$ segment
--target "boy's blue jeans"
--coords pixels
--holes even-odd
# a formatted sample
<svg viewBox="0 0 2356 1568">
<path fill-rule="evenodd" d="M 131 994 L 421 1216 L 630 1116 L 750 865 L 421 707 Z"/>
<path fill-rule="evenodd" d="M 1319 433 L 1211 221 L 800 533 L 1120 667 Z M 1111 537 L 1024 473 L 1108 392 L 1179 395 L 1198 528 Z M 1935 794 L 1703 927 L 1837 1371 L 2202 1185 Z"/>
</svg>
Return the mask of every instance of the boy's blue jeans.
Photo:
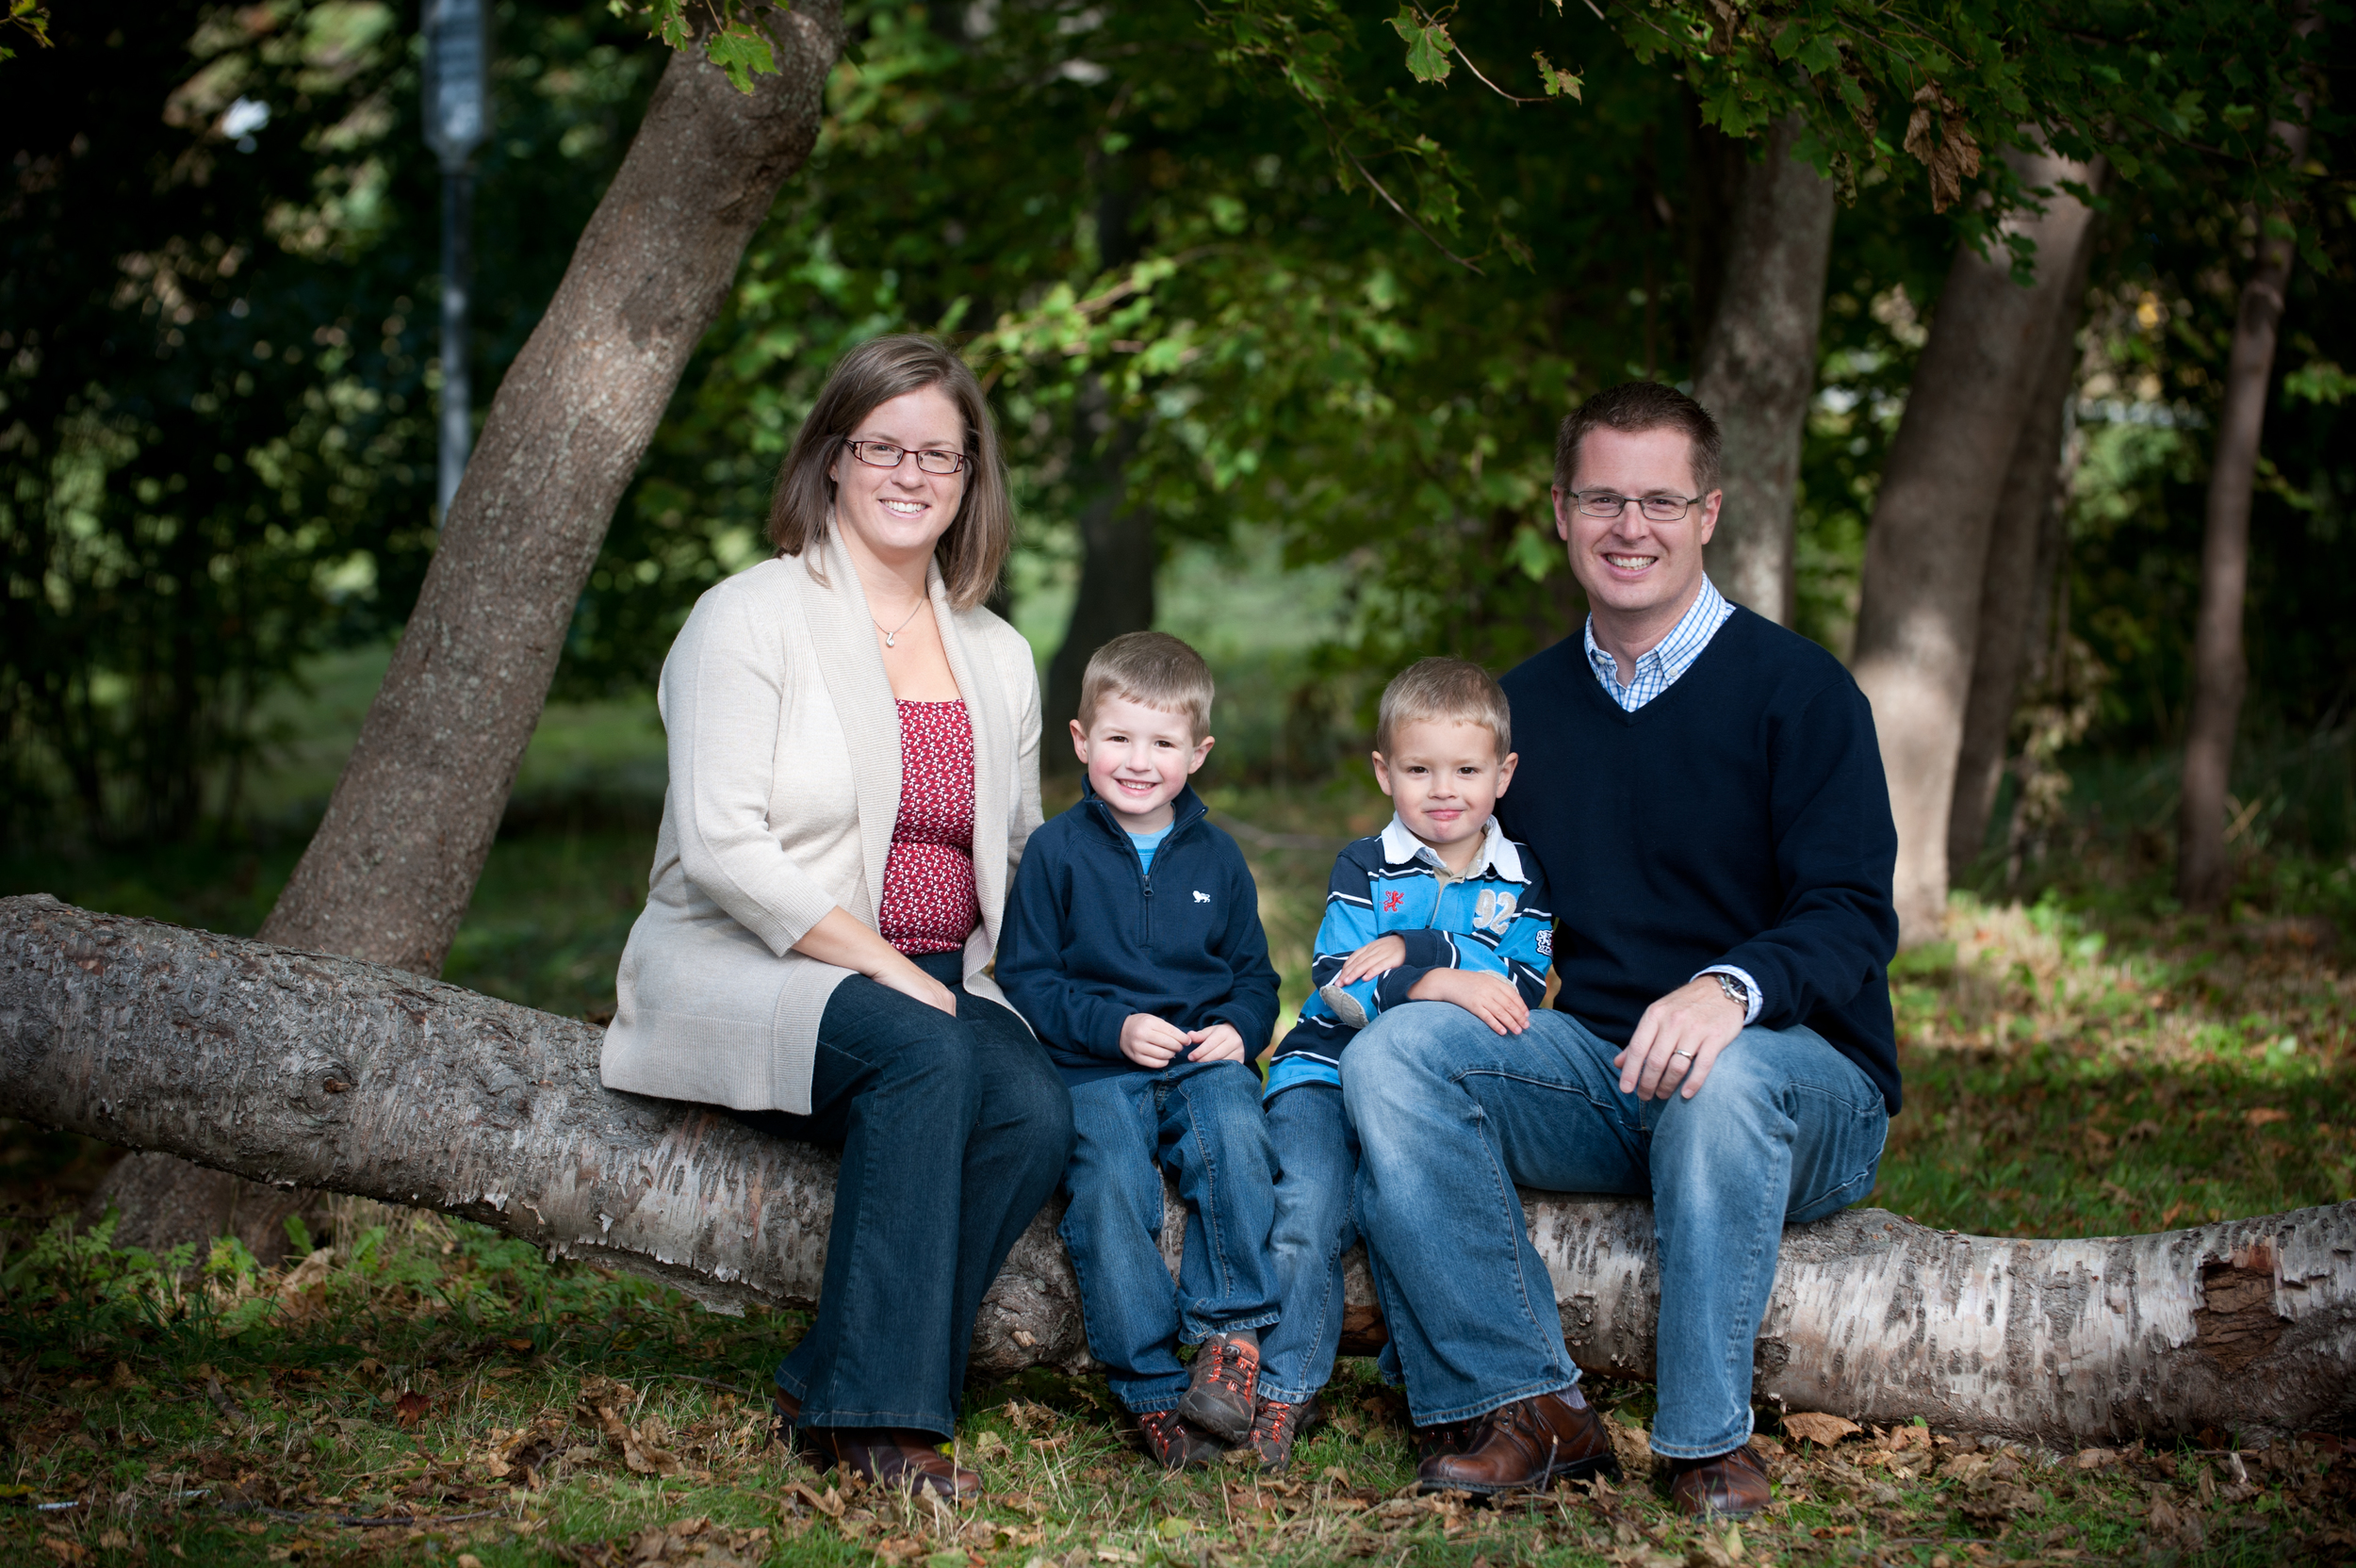
<svg viewBox="0 0 2356 1568">
<path fill-rule="evenodd" d="M 1239 1062 L 1179 1062 L 1157 1071 L 1137 1070 L 1078 1084 L 1070 1090 L 1076 1138 L 1063 1181 L 1072 1200 L 1059 1228 L 1078 1281 L 1090 1352 L 1106 1366 L 1109 1385 L 1127 1409 L 1139 1413 L 1174 1409 L 1185 1392 L 1189 1372 L 1175 1351 L 1220 1331 L 1263 1328 L 1278 1319 L 1279 1292 L 1268 1251 L 1275 1163 L 1260 1105 L 1258 1073 Z M 1158 1247 L 1164 1211 L 1163 1166 L 1172 1169 L 1188 1210 L 1180 1272 L 1175 1287 Z"/>
<path fill-rule="evenodd" d="M 1824 1217 L 1867 1195 L 1874 1181 L 1889 1119 L 1880 1095 L 1859 1069 L 1808 1028 L 1742 1030 L 1694 1097 L 1648 1102 L 1619 1093 L 1614 1047 L 1565 1014 L 1535 1011 L 1524 1035 L 1504 1037 L 1462 1007 L 1417 1002 L 1385 1012 L 1350 1042 L 1343 1100 L 1361 1144 L 1358 1218 L 1383 1266 L 1374 1272 L 1417 1424 L 1452 1422 L 1576 1383 L 1548 1273 L 1529 1239 L 1515 1184 L 1552 1191 L 1651 1196 L 1662 1274 L 1657 1345 L 1659 1404 L 1651 1447 L 1665 1458 L 1705 1458 L 1729 1451 L 1750 1436 L 1754 1341 L 1774 1281 L 1783 1225 Z"/>
<path fill-rule="evenodd" d="M 1341 1090 L 1324 1084 L 1306 1084 L 1286 1090 L 1267 1103 L 1265 1115 L 1279 1166 L 1271 1249 L 1282 1294 L 1281 1322 L 1262 1338 L 1259 1391 L 1265 1397 L 1304 1404 L 1330 1380 L 1345 1318 L 1343 1255 L 1358 1237 L 1351 1209 L 1358 1154 L 1346 1119 Z"/>
</svg>

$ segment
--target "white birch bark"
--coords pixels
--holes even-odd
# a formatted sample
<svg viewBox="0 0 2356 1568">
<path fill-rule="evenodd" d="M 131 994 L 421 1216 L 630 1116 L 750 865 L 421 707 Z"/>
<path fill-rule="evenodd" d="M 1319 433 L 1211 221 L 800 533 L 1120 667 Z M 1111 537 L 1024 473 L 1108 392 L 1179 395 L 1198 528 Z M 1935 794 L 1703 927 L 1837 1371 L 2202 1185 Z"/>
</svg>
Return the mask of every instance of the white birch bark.
<svg viewBox="0 0 2356 1568">
<path fill-rule="evenodd" d="M 0 899 L 0 1113 L 177 1156 L 258 1181 L 353 1193 L 469 1217 L 548 1250 L 657 1278 L 720 1310 L 813 1306 L 823 1271 L 836 1162 L 829 1152 L 763 1137 L 719 1112 L 610 1092 L 598 1083 L 597 1029 L 389 968 L 76 909 L 40 895 Z M 2356 1413 L 2356 1202 L 2147 1236 L 2030 1242 L 1943 1234 L 1871 1209 L 1789 1231 L 1757 1353 L 1760 1395 L 1793 1408 L 2063 1443 L 2216 1427 L 2251 1436 L 2342 1420 Z M 1525 1193 L 1531 1233 L 1552 1275 L 1572 1355 L 1591 1372 L 1650 1377 L 1659 1285 L 1647 1204 Z M 986 1301 L 975 1339 L 975 1370 L 999 1375 L 1031 1364 L 1087 1364 L 1077 1295 L 1049 1209 L 1033 1222 Z M 1377 1324 L 1363 1260 L 1351 1260 L 1350 1317 L 1361 1342 Z M 1164 1251 L 1179 1240 L 1173 1200 Z"/>
</svg>

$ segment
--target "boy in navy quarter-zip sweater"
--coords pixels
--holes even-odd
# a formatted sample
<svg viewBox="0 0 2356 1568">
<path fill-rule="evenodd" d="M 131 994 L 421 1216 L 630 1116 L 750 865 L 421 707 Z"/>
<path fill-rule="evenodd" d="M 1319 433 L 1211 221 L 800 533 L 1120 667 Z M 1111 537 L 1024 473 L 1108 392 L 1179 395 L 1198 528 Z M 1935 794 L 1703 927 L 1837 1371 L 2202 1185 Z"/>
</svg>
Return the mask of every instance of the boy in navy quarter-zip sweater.
<svg viewBox="0 0 2356 1568">
<path fill-rule="evenodd" d="M 1080 1285 L 1088 1343 L 1117 1396 L 1137 1417 L 1150 1454 L 1171 1469 L 1217 1461 L 1222 1441 L 1239 1445 L 1253 1436 L 1261 1330 L 1278 1320 L 1279 1289 L 1269 1250 L 1276 1165 L 1250 1057 L 1265 1046 L 1275 1025 L 1278 984 L 1257 913 L 1256 886 L 1235 841 L 1212 825 L 1186 779 L 1207 758 L 1213 681 L 1201 657 L 1177 638 L 1147 631 L 1114 639 L 1087 666 L 1072 743 L 1088 775 L 1083 800 L 1030 837 L 1007 903 L 994 975 L 1047 1048 L 1071 1087 L 1077 1141 L 1064 1181 L 1072 1201 L 1060 1227 Z M 1176 1290 L 1160 1253 L 1164 1166 L 1174 1173 L 1189 1211 Z M 1190 1370 L 1176 1355 L 1182 1342 L 1201 1345 Z"/>
<path fill-rule="evenodd" d="M 1266 1339 L 1261 1393 L 1264 1423 L 1285 1446 L 1333 1369 L 1343 1321 L 1343 1254 L 1357 1234 L 1350 1209 L 1357 1162 L 1341 1095 L 1345 1048 L 1362 1027 L 1404 1004 L 1444 1003 L 1464 1008 L 1510 1046 L 1543 1000 L 1550 958 L 1552 913 L 1543 872 L 1528 849 L 1504 837 L 1493 812 L 1515 771 L 1508 701 L 1497 682 L 1476 664 L 1432 657 L 1395 677 L 1381 698 L 1373 766 L 1398 814 L 1381 834 L 1352 841 L 1337 857 L 1313 962 L 1314 994 L 1269 1060 L 1265 1104 L 1281 1167 L 1273 1243 L 1283 1292 L 1280 1326 Z"/>
</svg>

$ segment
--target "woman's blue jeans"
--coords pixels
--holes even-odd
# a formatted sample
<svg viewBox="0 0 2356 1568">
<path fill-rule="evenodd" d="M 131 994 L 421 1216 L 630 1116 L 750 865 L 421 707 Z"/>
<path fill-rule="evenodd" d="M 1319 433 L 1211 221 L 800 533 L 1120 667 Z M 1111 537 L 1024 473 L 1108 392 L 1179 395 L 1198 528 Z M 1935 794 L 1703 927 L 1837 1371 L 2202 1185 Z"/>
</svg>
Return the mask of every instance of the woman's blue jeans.
<svg viewBox="0 0 2356 1568">
<path fill-rule="evenodd" d="M 1824 1217 L 1864 1197 L 1873 1184 L 1889 1120 L 1880 1095 L 1861 1070 L 1808 1028 L 1742 1030 L 1693 1100 L 1644 1101 L 1619 1092 L 1614 1046 L 1560 1011 L 1536 1012 L 1524 1035 L 1504 1037 L 1452 1004 L 1415 1003 L 1385 1012 L 1350 1042 L 1343 1066 L 1345 1105 L 1360 1142 L 1358 1220 L 1378 1261 L 1374 1275 L 1418 1424 L 1459 1421 L 1576 1383 L 1548 1273 L 1529 1238 L 1515 1187 L 1651 1197 L 1661 1268 L 1653 1451 L 1669 1458 L 1711 1458 L 1750 1436 L 1754 1342 L 1773 1283 L 1783 1225 Z"/>
<path fill-rule="evenodd" d="M 1176 1408 L 1190 1375 L 1176 1354 L 1180 1343 L 1199 1343 L 1214 1332 L 1265 1327 L 1276 1320 L 1280 1291 L 1268 1246 L 1274 1207 L 1273 1157 L 1259 1103 L 1260 1079 L 1250 1067 L 1232 1061 L 1195 1063 L 1181 1060 L 1162 1070 L 1116 1072 L 1073 1086 L 1071 1093 L 1077 1136 L 1065 1182 L 1072 1198 L 1060 1229 L 1078 1280 L 1089 1350 L 1105 1367 L 1110 1388 L 1126 1408 L 1139 1414 Z M 1163 1166 L 1172 1169 L 1187 1209 L 1181 1266 L 1175 1287 L 1157 1243 L 1164 1224 Z"/>
<path fill-rule="evenodd" d="M 821 1018 L 809 1115 L 742 1113 L 743 1120 L 778 1136 L 839 1145 L 842 1150 L 817 1320 L 775 1373 L 778 1386 L 801 1401 L 801 1423 L 812 1427 L 891 1427 L 953 1434 L 977 1308 L 1015 1241 L 1055 1186 L 1073 1140 L 1069 1095 L 1044 1051 L 1014 1013 L 962 989 L 960 954 L 919 956 L 918 966 L 957 992 L 956 1019 L 861 975 L 840 983 Z"/>
</svg>

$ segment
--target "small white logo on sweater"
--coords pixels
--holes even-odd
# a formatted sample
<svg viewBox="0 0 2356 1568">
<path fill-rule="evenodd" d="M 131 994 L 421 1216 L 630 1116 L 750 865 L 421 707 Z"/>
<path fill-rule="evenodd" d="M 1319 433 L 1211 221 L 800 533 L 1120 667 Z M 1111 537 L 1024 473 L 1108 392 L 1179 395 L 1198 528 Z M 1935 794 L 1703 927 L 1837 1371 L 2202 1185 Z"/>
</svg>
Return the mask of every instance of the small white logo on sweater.
<svg viewBox="0 0 2356 1568">
<path fill-rule="evenodd" d="M 1206 904 L 1212 902 L 1209 894 L 1198 890 L 1192 892 L 1193 900 L 1198 903 Z"/>
</svg>

